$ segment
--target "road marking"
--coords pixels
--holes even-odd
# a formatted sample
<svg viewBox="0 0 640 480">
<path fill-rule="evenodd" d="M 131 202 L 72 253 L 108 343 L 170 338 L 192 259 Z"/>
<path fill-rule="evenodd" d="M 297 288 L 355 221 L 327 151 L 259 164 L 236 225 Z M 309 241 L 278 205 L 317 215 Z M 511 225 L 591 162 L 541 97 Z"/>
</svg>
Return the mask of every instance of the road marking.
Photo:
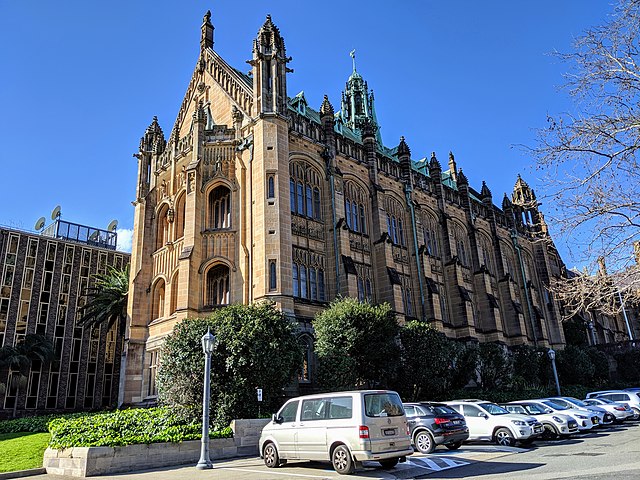
<svg viewBox="0 0 640 480">
<path fill-rule="evenodd" d="M 468 465 L 469 462 L 459 460 L 440 457 L 436 458 L 417 457 L 415 458 L 407 459 L 406 465 L 408 465 L 429 469 L 435 471 L 440 471 L 461 466 Z"/>
</svg>

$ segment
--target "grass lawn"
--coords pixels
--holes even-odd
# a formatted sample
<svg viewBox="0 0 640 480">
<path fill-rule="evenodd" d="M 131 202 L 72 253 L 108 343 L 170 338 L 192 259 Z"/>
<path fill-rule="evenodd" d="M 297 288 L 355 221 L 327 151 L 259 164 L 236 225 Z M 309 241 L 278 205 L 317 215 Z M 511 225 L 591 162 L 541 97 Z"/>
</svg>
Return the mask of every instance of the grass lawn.
<svg viewBox="0 0 640 480">
<path fill-rule="evenodd" d="M 0 472 L 6 472 L 29 469 L 38 468 L 42 467 L 43 457 L 44 452 L 48 444 L 50 437 L 50 433 L 37 433 L 24 432 L 18 433 L 0 434 L 0 451 L 3 453 L 0 456 Z"/>
</svg>

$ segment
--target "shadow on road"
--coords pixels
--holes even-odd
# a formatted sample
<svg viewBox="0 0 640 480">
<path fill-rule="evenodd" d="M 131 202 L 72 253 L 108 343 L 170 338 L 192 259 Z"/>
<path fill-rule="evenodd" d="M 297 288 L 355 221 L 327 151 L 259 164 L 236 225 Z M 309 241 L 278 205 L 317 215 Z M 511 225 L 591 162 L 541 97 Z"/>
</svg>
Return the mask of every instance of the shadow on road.
<svg viewBox="0 0 640 480">
<path fill-rule="evenodd" d="M 545 463 L 513 463 L 489 461 L 484 461 L 460 467 L 453 469 L 430 473 L 414 477 L 418 479 L 442 479 L 465 478 L 479 477 L 485 475 L 504 474 L 522 472 L 542 467 Z"/>
</svg>

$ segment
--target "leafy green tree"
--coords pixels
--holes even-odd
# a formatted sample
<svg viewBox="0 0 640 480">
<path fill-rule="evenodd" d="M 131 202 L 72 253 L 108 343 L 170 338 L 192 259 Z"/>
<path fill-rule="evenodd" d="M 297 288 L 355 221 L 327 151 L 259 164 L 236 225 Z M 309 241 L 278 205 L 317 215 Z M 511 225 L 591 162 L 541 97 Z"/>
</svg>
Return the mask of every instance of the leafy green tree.
<svg viewBox="0 0 640 480">
<path fill-rule="evenodd" d="M 594 386 L 599 385 L 606 385 L 610 379 L 609 363 L 607 355 L 603 352 L 594 347 L 590 347 L 585 350 L 594 368 L 594 373 L 589 384 Z"/>
<path fill-rule="evenodd" d="M 82 316 L 78 319 L 77 324 L 84 327 L 93 327 L 105 324 L 108 329 L 115 321 L 119 321 L 119 330 L 123 333 L 126 316 L 127 299 L 129 286 L 129 264 L 121 270 L 109 265 L 105 274 L 95 274 L 95 282 L 93 286 L 87 289 L 86 295 L 88 300 L 82 310 Z"/>
<path fill-rule="evenodd" d="M 542 348 L 536 348 L 532 346 L 523 344 L 514 347 L 511 351 L 512 367 L 513 367 L 512 382 L 513 386 L 518 387 L 529 387 L 544 386 L 553 381 L 551 372 L 550 361 L 548 357 L 547 350 Z"/>
<path fill-rule="evenodd" d="M 32 368 L 36 369 L 52 361 L 54 357 L 54 347 L 51 341 L 43 335 L 35 334 L 27 334 L 23 340 L 14 346 L 6 345 L 0 349 L 0 371 L 7 369 L 16 389 L 16 398 L 13 409 L 13 417 L 16 417 L 18 400 L 20 396 L 22 388 L 26 385 L 26 380 Z M 13 387 L 9 384 L 8 388 Z"/>
<path fill-rule="evenodd" d="M 473 343 L 466 344 L 461 342 L 455 342 L 455 352 L 452 363 L 451 389 L 459 389 L 464 387 L 472 380 L 476 380 L 476 371 L 479 359 L 479 350 L 477 344 Z"/>
<path fill-rule="evenodd" d="M 157 381 L 159 402 L 166 405 L 196 405 L 202 403 L 204 364 L 205 360 L 200 340 L 209 328 L 216 337 L 216 345 L 212 357 L 211 382 L 211 421 L 218 427 L 224 427 L 234 418 L 256 418 L 258 411 L 256 388 L 263 389 L 262 412 L 274 411 L 282 404 L 284 387 L 290 384 L 302 365 L 302 348 L 296 337 L 297 325 L 288 319 L 270 303 L 264 302 L 251 305 L 233 305 L 216 310 L 207 318 L 185 320 L 176 325 L 173 331 L 166 339 L 161 352 Z"/>
<path fill-rule="evenodd" d="M 628 382 L 640 382 L 640 349 L 632 348 L 628 348 L 613 354 L 617 364 L 617 373 L 621 380 Z"/>
<path fill-rule="evenodd" d="M 567 345 L 564 350 L 558 352 L 556 361 L 561 385 L 587 385 L 591 383 L 595 372 L 595 368 L 588 354 L 582 348 L 572 345 Z"/>
<path fill-rule="evenodd" d="M 512 363 L 507 351 L 502 345 L 495 343 L 480 343 L 478 354 L 477 372 L 480 385 L 482 389 L 492 389 L 507 384 L 511 380 L 512 370 Z"/>
<path fill-rule="evenodd" d="M 321 388 L 327 390 L 343 390 L 353 388 L 387 387 L 393 382 L 400 363 L 400 351 L 397 341 L 400 328 L 388 304 L 374 305 L 360 302 L 352 298 L 342 298 L 332 302 L 330 306 L 315 317 L 313 324 L 316 336 L 315 349 L 319 364 L 318 375 Z"/>
<path fill-rule="evenodd" d="M 448 339 L 445 335 L 426 323 L 414 320 L 401 327 L 400 332 L 402 367 L 399 374 L 397 388 L 403 399 L 413 401 L 444 398 L 450 388 L 453 375 L 453 361 L 458 350 L 453 340 Z"/>
</svg>

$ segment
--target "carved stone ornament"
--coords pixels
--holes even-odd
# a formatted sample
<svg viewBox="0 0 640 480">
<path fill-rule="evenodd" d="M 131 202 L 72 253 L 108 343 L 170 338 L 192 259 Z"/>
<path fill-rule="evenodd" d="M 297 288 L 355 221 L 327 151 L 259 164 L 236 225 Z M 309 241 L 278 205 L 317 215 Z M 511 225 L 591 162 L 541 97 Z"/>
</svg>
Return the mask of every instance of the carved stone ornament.
<svg viewBox="0 0 640 480">
<path fill-rule="evenodd" d="M 173 223 L 175 218 L 175 212 L 173 208 L 172 207 L 168 209 L 167 214 L 167 219 L 169 223 Z"/>
<path fill-rule="evenodd" d="M 194 192 L 196 188 L 196 176 L 194 171 L 188 173 L 188 185 L 187 192 L 190 193 Z"/>
</svg>

